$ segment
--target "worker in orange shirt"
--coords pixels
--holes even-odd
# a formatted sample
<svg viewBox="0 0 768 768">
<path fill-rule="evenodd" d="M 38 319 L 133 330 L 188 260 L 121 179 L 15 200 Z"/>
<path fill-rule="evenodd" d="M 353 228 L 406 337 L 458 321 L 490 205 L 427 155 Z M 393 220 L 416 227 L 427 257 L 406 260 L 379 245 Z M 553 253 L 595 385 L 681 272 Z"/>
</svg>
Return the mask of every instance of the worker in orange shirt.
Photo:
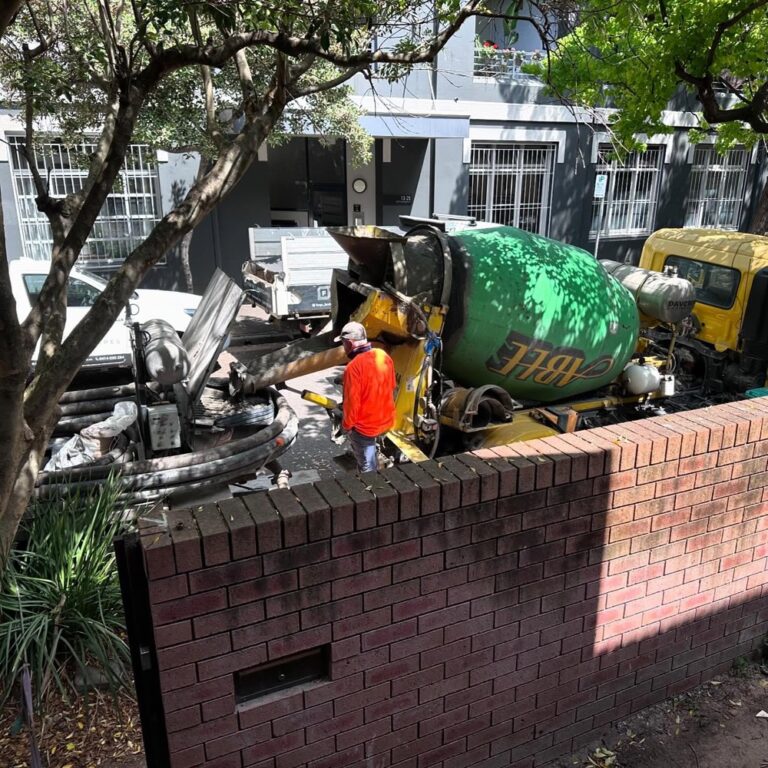
<svg viewBox="0 0 768 768">
<path fill-rule="evenodd" d="M 377 471 L 376 438 L 393 428 L 395 418 L 395 407 L 394 398 L 395 382 L 394 365 L 389 355 L 382 349 L 372 348 L 363 325 L 356 322 L 348 322 L 334 341 L 341 341 L 347 356 L 350 360 L 345 369 L 343 380 L 343 429 L 348 432 L 351 446 L 360 472 Z"/>
</svg>

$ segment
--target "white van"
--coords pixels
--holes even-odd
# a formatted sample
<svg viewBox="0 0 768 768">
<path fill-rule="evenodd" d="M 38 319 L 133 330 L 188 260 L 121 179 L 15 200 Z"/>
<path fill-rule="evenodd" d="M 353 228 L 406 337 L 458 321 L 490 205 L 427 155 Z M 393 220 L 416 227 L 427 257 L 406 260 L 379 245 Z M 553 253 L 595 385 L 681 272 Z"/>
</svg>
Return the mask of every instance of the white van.
<svg viewBox="0 0 768 768">
<path fill-rule="evenodd" d="M 184 332 L 200 301 L 201 296 L 182 292 L 146 289 L 137 289 L 130 299 L 125 316 L 117 320 L 84 363 L 82 368 L 111 367 L 130 367 L 132 363 L 131 343 L 128 323 L 141 322 L 151 319 L 162 319 L 167 321 L 180 333 Z M 51 267 L 51 262 L 26 259 L 9 261 L 10 279 L 20 321 L 28 315 L 42 288 Z M 68 283 L 65 336 L 78 324 L 107 284 L 105 280 L 76 264 L 71 271 Z M 37 349 L 33 357 L 33 364 L 37 357 Z"/>
</svg>

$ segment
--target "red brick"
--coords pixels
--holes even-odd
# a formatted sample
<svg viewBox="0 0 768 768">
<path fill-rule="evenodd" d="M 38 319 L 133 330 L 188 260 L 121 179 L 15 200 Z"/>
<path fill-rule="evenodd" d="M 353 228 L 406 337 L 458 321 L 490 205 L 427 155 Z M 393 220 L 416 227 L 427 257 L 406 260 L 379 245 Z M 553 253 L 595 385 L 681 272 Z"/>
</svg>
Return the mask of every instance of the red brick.
<svg viewBox="0 0 768 768">
<path fill-rule="evenodd" d="M 177 751 L 191 748 L 197 745 L 205 744 L 207 749 L 208 744 L 220 737 L 229 735 L 237 730 L 237 720 L 233 713 L 225 717 L 210 721 L 203 726 L 196 725 L 190 728 L 172 733 L 168 735 L 168 746 L 172 754 Z"/>
<path fill-rule="evenodd" d="M 311 706 L 340 697 L 353 692 L 363 690 L 364 686 L 364 678 L 362 672 L 355 670 L 347 675 L 339 675 L 331 682 L 323 683 L 305 690 L 304 697 L 307 706 Z M 381 658 L 383 654 L 379 651 L 370 655 Z M 377 666 L 374 660 L 366 666 Z M 339 665 L 335 663 L 333 672 L 336 672 Z"/>
<path fill-rule="evenodd" d="M 191 663 L 184 666 L 165 671 L 160 672 L 160 686 L 163 694 L 193 685 L 197 682 L 197 678 L 195 664 Z"/>
<path fill-rule="evenodd" d="M 255 524 L 240 497 L 225 499 L 218 502 L 218 506 L 228 528 L 233 559 L 249 558 L 256 555 L 258 551 Z"/>
<path fill-rule="evenodd" d="M 266 644 L 261 644 L 240 651 L 228 653 L 197 663 L 198 677 L 201 681 L 246 669 L 267 662 Z"/>
<path fill-rule="evenodd" d="M 306 629 L 333 621 L 341 620 L 359 614 L 363 612 L 363 602 L 361 596 L 357 595 L 338 601 L 333 601 L 301 610 L 301 628 Z"/>
<path fill-rule="evenodd" d="M 409 581 L 396 583 L 390 586 L 377 589 L 366 593 L 362 596 L 365 609 L 370 610 L 377 608 L 396 604 L 417 597 L 421 592 L 419 579 L 415 578 Z"/>
<path fill-rule="evenodd" d="M 406 621 L 396 623 L 377 629 L 362 634 L 362 649 L 365 651 L 384 645 L 388 645 L 415 636 L 417 632 L 417 619 L 413 618 Z"/>
<path fill-rule="evenodd" d="M 228 590 L 230 606 L 235 606 L 245 603 L 251 603 L 271 596 L 296 590 L 298 585 L 296 571 L 287 571 L 233 585 Z"/>
<path fill-rule="evenodd" d="M 331 534 L 331 515 L 330 506 L 314 486 L 310 484 L 300 484 L 292 486 L 292 491 L 307 514 L 308 536 L 310 542 L 328 539 Z"/>
<path fill-rule="evenodd" d="M 207 637 L 202 640 L 197 640 L 168 648 L 158 650 L 157 655 L 158 669 L 166 670 L 202 660 L 211 657 L 229 653 L 231 646 L 229 634 L 225 633 L 211 637 Z"/>
<path fill-rule="evenodd" d="M 419 511 L 421 515 L 432 515 L 441 509 L 448 509 L 460 506 L 460 485 L 458 479 L 451 475 L 448 471 L 438 467 L 436 462 L 424 462 L 420 465 L 412 464 L 403 464 L 398 467 L 418 488 L 420 492 L 420 498 Z M 434 475 L 438 470 L 444 481 L 438 482 Z M 441 491 L 443 503 L 441 507 Z"/>
<path fill-rule="evenodd" d="M 454 456 L 458 461 L 468 466 L 472 471 L 476 473 L 480 480 L 480 501 L 483 502 L 495 499 L 499 496 L 499 474 L 493 467 L 490 462 L 484 460 L 472 453 L 464 453 Z"/>
<path fill-rule="evenodd" d="M 393 578 L 393 582 L 399 582 L 433 573 L 438 573 L 443 570 L 444 564 L 444 556 L 442 552 L 427 556 L 422 556 L 415 560 L 398 563 L 394 565 L 392 570 Z"/>
<path fill-rule="evenodd" d="M 229 542 L 229 529 L 215 503 L 203 506 L 196 507 L 193 512 L 201 537 L 205 566 L 211 566 L 226 562 L 231 558 Z"/>
<path fill-rule="evenodd" d="M 146 570 L 150 581 L 171 576 L 176 572 L 172 540 L 167 530 L 153 526 L 140 530 L 141 544 Z M 139 526 L 144 518 L 139 518 Z"/>
<path fill-rule="evenodd" d="M 421 552 L 421 542 L 417 539 L 412 539 L 388 546 L 381 547 L 365 552 L 363 556 L 363 564 L 364 570 L 368 570 L 419 557 Z"/>
<path fill-rule="evenodd" d="M 291 614 L 274 619 L 262 621 L 255 624 L 237 629 L 232 632 L 233 647 L 235 650 L 265 642 L 282 635 L 296 633 L 299 629 L 299 623 L 297 614 Z"/>
<path fill-rule="evenodd" d="M 362 560 L 359 553 L 345 557 L 337 557 L 327 562 L 314 565 L 303 566 L 299 571 L 299 585 L 303 587 L 330 581 L 361 572 L 362 568 Z"/>
<path fill-rule="evenodd" d="M 215 567 L 208 567 L 189 573 L 190 588 L 193 593 L 200 592 L 260 577 L 262 573 L 262 557 L 254 557 L 236 561 Z"/>
<path fill-rule="evenodd" d="M 266 740 L 253 746 L 248 746 L 242 753 L 243 761 L 245 766 L 258 760 L 260 761 L 270 757 L 276 756 L 294 749 L 304 746 L 304 731 L 295 731 L 279 737 Z"/>
<path fill-rule="evenodd" d="M 419 617 L 418 622 L 418 631 L 420 635 L 427 633 L 434 629 L 446 626 L 446 625 L 465 620 L 469 618 L 469 604 L 466 603 L 431 612 Z"/>
<path fill-rule="evenodd" d="M 354 505 L 351 499 L 338 483 L 333 480 L 321 480 L 313 486 L 327 502 L 333 511 L 331 517 L 331 529 L 334 536 L 352 532 L 354 528 Z"/>
<path fill-rule="evenodd" d="M 324 645 L 331 641 L 331 625 L 326 625 L 279 637 L 268 642 L 268 651 L 270 660 L 297 653 Z"/>
<path fill-rule="evenodd" d="M 163 696 L 164 708 L 166 713 L 187 707 L 231 693 L 233 688 L 233 680 L 231 675 L 222 677 L 180 688 Z"/>
<path fill-rule="evenodd" d="M 258 551 L 264 553 L 280 549 L 283 543 L 282 539 L 281 524 L 279 515 L 266 492 L 256 492 L 242 497 L 247 510 L 254 521 L 256 528 L 256 535 Z"/>
<path fill-rule="evenodd" d="M 378 721 L 367 723 L 362 726 L 345 731 L 336 736 L 336 742 L 337 748 L 342 750 L 388 733 L 392 731 L 391 717 L 385 717 Z"/>
<path fill-rule="evenodd" d="M 335 579 L 332 584 L 332 597 L 335 600 L 387 586 L 391 585 L 391 567 L 385 567 L 363 573 L 358 575 Z"/>
<path fill-rule="evenodd" d="M 377 667 L 390 661 L 390 650 L 386 647 L 382 647 L 334 662 L 331 672 L 334 681 L 339 680 L 350 675 L 354 675 L 367 669 Z"/>
<path fill-rule="evenodd" d="M 159 649 L 189 641 L 193 639 L 192 630 L 192 623 L 190 619 L 179 622 L 156 627 L 154 631 L 156 647 Z"/>
<path fill-rule="evenodd" d="M 227 604 L 225 589 L 219 589 L 182 598 L 172 602 L 165 603 L 153 608 L 152 613 L 155 626 L 173 623 L 209 612 L 225 608 Z"/>
<path fill-rule="evenodd" d="M 361 530 L 374 527 L 376 523 L 376 512 L 377 506 L 375 497 L 371 492 L 368 486 L 357 477 L 349 473 L 337 475 L 336 481 L 350 497 L 355 504 L 354 514 L 355 530 Z"/>
<path fill-rule="evenodd" d="M 164 578 L 153 580 L 149 579 L 149 588 L 150 600 L 153 604 L 157 604 L 171 600 L 175 600 L 188 595 L 189 591 L 188 587 L 187 574 L 181 574 Z"/>
<path fill-rule="evenodd" d="M 204 754 L 202 746 L 196 745 L 188 749 L 170 754 L 170 764 L 171 768 L 192 768 L 202 764 L 204 761 Z"/>
<path fill-rule="evenodd" d="M 168 510 L 165 515 L 168 526 L 168 531 L 172 541 L 176 568 L 176 572 L 180 573 L 197 569 L 202 566 L 202 547 L 197 524 L 190 510 L 186 509 Z"/>
</svg>

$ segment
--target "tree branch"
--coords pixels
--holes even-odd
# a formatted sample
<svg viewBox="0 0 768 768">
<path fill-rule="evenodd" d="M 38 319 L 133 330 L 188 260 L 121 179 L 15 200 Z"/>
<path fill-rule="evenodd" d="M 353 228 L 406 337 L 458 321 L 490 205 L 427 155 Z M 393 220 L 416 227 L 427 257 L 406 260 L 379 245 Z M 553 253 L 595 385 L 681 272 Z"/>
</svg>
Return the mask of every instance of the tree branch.
<svg viewBox="0 0 768 768">
<path fill-rule="evenodd" d="M 4 2 L 0 3 L 0 38 L 4 35 L 7 29 L 12 23 L 24 0 L 4 0 Z"/>
<path fill-rule="evenodd" d="M 368 68 L 368 64 L 362 64 L 351 68 L 341 73 L 336 77 L 321 83 L 311 86 L 305 88 L 291 89 L 291 95 L 292 99 L 296 99 L 329 90 L 346 82 L 357 74 L 364 71 Z"/>
<path fill-rule="evenodd" d="M 56 358 L 55 373 L 49 367 L 36 376 L 29 388 L 25 407 L 31 426 L 36 427 L 36 411 L 52 397 L 58 397 L 61 381 L 69 381 L 77 371 L 93 345 L 93 338 L 101 338 L 112 324 L 147 270 L 153 265 L 188 232 L 196 226 L 224 196 L 234 188 L 251 164 L 261 144 L 280 118 L 286 104 L 278 99 L 265 97 L 261 119 L 249 125 L 219 156 L 204 177 L 193 185 L 182 202 L 160 220 L 149 235 L 126 259 L 119 269 L 114 273 L 107 286 L 83 319 L 63 342 Z M 273 82 L 269 92 L 277 98 L 280 94 Z"/>
<path fill-rule="evenodd" d="M 140 74 L 139 78 L 145 90 L 168 73 L 192 64 L 204 64 L 214 67 L 221 67 L 234 56 L 237 51 L 247 48 L 260 47 L 269 47 L 280 53 L 293 58 L 304 55 L 312 54 L 340 67 L 351 67 L 376 63 L 411 64 L 429 62 L 458 30 L 467 18 L 478 15 L 477 7 L 483 0 L 469 0 L 457 13 L 453 21 L 449 24 L 428 43 L 412 51 L 402 52 L 377 50 L 346 54 L 332 49 L 325 49 L 317 37 L 305 38 L 292 36 L 285 33 L 260 30 L 232 35 L 216 46 L 205 46 L 202 50 L 198 46 L 182 45 L 161 51 Z"/>
<path fill-rule="evenodd" d="M 725 21 L 718 24 L 711 44 L 710 45 L 704 67 L 705 72 L 709 72 L 714 60 L 719 45 L 725 32 L 730 28 L 735 25 L 752 12 L 768 4 L 768 0 L 755 0 L 751 4 L 742 9 L 741 11 Z"/>
</svg>

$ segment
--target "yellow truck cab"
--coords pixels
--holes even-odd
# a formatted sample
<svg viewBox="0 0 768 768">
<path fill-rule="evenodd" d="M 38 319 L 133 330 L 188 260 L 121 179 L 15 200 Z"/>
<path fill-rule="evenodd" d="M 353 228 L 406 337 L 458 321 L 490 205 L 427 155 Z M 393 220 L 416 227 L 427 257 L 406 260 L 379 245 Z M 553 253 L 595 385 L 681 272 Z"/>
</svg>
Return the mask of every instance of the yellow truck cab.
<svg viewBox="0 0 768 768">
<path fill-rule="evenodd" d="M 676 268 L 678 275 L 691 281 L 696 289 L 696 304 L 684 334 L 711 347 L 718 355 L 709 355 L 709 363 L 723 362 L 723 369 L 719 371 L 708 369 L 708 374 L 719 375 L 725 389 L 740 390 L 763 386 L 768 362 L 768 237 L 754 234 L 706 229 L 662 229 L 652 234 L 644 245 L 639 266 L 646 269 L 661 272 L 670 267 Z"/>
</svg>

